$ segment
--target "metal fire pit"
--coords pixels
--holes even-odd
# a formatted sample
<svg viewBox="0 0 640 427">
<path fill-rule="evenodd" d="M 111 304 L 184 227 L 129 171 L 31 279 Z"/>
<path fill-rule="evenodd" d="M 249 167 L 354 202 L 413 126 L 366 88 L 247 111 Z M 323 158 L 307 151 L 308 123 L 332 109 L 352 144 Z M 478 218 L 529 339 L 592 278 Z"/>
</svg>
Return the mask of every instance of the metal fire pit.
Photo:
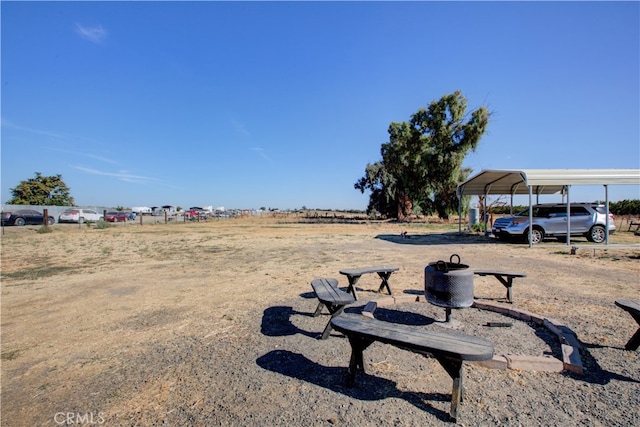
<svg viewBox="0 0 640 427">
<path fill-rule="evenodd" d="M 473 271 L 469 269 L 468 265 L 462 264 L 459 255 L 453 254 L 450 258 L 449 262 L 441 261 L 429 263 L 425 269 L 425 295 L 428 302 L 432 304 L 446 309 L 446 320 L 448 323 L 451 319 L 451 309 L 456 308 L 463 308 L 470 307 L 473 303 L 474 286 L 473 277 Z M 457 262 L 454 262 L 454 258 L 457 258 Z"/>
</svg>

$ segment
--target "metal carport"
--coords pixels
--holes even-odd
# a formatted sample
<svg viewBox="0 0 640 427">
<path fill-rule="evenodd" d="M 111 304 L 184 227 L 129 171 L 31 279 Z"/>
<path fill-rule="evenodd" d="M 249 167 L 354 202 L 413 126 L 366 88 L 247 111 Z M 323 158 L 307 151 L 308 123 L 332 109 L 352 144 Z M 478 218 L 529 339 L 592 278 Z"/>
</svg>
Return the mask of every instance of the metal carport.
<svg viewBox="0 0 640 427">
<path fill-rule="evenodd" d="M 512 206 L 514 195 L 529 195 L 529 224 L 533 223 L 531 206 L 533 195 L 565 193 L 567 197 L 567 213 L 568 217 L 567 230 L 567 245 L 570 245 L 570 215 L 569 211 L 570 201 L 570 186 L 575 185 L 604 185 L 606 208 L 608 213 L 609 208 L 608 191 L 608 185 L 640 185 L 640 169 L 525 169 L 521 170 L 484 170 L 458 185 L 457 192 L 459 203 L 459 232 L 461 232 L 461 204 L 462 196 L 469 195 L 481 196 L 510 194 Z M 606 235 L 606 244 L 608 244 L 609 236 L 608 224 L 609 218 L 607 214 Z"/>
</svg>

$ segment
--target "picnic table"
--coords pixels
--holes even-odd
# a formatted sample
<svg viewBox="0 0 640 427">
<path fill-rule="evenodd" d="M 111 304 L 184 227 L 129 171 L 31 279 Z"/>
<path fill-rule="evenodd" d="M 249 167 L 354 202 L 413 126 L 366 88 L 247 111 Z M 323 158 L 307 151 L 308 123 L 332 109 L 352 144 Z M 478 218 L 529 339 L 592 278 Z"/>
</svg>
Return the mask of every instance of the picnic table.
<svg viewBox="0 0 640 427">
<path fill-rule="evenodd" d="M 480 270 L 475 270 L 473 274 L 480 276 L 494 276 L 501 283 L 507 288 L 507 302 L 512 303 L 512 294 L 513 278 L 522 278 L 527 277 L 525 273 L 511 272 L 500 271 Z"/>
<path fill-rule="evenodd" d="M 631 230 L 634 226 L 636 234 L 640 228 L 640 219 L 634 219 L 632 218 L 629 222 L 628 231 L 633 231 Z"/>
<path fill-rule="evenodd" d="M 629 313 L 640 326 L 640 302 L 640 301 L 628 300 L 616 300 L 615 303 L 616 305 Z M 626 350 L 636 350 L 640 345 L 640 327 L 638 329 L 628 342 L 625 347 Z"/>
<path fill-rule="evenodd" d="M 448 373 L 452 380 L 452 390 L 450 416 L 456 421 L 458 413 L 458 407 L 462 400 L 463 388 L 463 361 L 480 361 L 489 360 L 493 357 L 494 349 L 491 342 L 483 338 L 455 333 L 417 329 L 409 325 L 397 324 L 370 318 L 357 314 L 342 314 L 332 318 L 330 322 L 335 330 L 341 332 L 347 336 L 352 350 L 348 370 L 347 387 L 352 387 L 355 383 L 357 372 L 364 372 L 364 364 L 363 351 L 375 341 L 427 356 L 432 355 Z"/>
<path fill-rule="evenodd" d="M 319 301 L 319 303 L 314 313 L 314 317 L 320 316 L 323 306 L 327 308 L 333 318 L 341 314 L 346 306 L 355 302 L 354 297 L 350 294 L 339 289 L 338 286 L 338 280 L 331 278 L 320 278 L 312 280 L 311 285 L 315 294 Z M 329 320 L 321 336 L 321 339 L 328 339 L 332 328 Z"/>
<path fill-rule="evenodd" d="M 349 284 L 347 292 L 350 292 L 357 301 L 357 297 L 355 287 L 356 284 L 362 275 L 377 273 L 381 279 L 381 283 L 378 292 L 382 292 L 385 287 L 389 294 L 389 295 L 393 295 L 388 280 L 392 273 L 399 270 L 399 267 L 381 265 L 383 266 L 376 266 L 357 268 L 340 269 L 339 273 L 347 276 Z"/>
</svg>

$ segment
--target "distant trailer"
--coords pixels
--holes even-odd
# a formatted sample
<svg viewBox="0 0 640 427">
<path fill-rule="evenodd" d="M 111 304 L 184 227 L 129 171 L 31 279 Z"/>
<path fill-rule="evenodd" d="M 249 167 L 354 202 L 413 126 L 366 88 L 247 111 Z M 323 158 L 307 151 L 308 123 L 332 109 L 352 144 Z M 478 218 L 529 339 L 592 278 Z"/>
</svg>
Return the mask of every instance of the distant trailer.
<svg viewBox="0 0 640 427">
<path fill-rule="evenodd" d="M 153 213 L 153 210 L 149 207 L 132 207 L 131 210 L 133 212 L 140 215 L 145 215 L 145 214 L 149 215 Z"/>
</svg>

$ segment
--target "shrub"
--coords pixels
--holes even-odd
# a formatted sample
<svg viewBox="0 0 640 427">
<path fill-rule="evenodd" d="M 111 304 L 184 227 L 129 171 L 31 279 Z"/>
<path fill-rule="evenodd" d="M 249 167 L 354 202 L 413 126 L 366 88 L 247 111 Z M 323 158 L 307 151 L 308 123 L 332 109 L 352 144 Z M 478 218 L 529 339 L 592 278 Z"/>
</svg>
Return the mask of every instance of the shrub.
<svg viewBox="0 0 640 427">
<path fill-rule="evenodd" d="M 49 226 L 44 226 L 43 224 L 36 232 L 39 234 L 49 233 L 53 232 L 53 227 Z"/>
<path fill-rule="evenodd" d="M 471 225 L 470 229 L 474 232 L 484 232 L 484 224 L 478 222 Z"/>
<path fill-rule="evenodd" d="M 95 222 L 95 227 L 93 228 L 100 229 L 105 229 L 111 227 L 111 225 L 109 222 L 102 220 Z"/>
</svg>

